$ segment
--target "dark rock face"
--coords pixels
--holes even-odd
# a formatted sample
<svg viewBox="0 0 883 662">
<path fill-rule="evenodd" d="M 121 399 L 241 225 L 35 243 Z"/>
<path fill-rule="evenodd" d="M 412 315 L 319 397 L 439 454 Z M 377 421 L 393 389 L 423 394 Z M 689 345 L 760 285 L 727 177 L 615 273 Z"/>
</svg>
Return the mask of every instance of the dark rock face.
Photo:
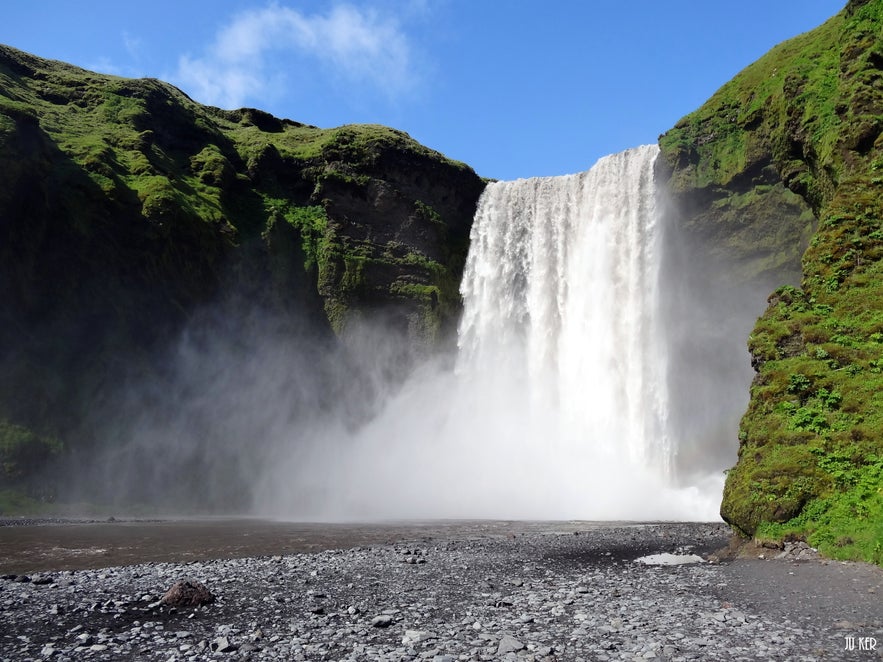
<svg viewBox="0 0 883 662">
<path fill-rule="evenodd" d="M 128 80 L 100 75 L 0 46 L 0 167 L 4 176 L 0 201 L 0 421 L 70 445 L 72 434 L 97 397 L 123 382 L 161 371 L 156 359 L 193 321 L 212 311 L 251 334 L 254 329 L 238 319 L 272 318 L 292 339 L 302 336 L 335 343 L 355 321 L 382 314 L 387 331 L 399 338 L 404 356 L 439 348 L 454 328 L 460 305 L 458 289 L 474 207 L 485 183 L 470 169 L 418 144 L 405 134 L 380 126 L 353 126 L 325 130 L 274 117 L 255 109 L 228 111 L 201 106 L 170 85 L 152 79 Z"/>
<path fill-rule="evenodd" d="M 468 243 L 468 236 L 477 200 L 484 185 L 468 168 L 440 161 L 435 155 L 404 149 L 399 145 L 379 145 L 366 160 L 350 163 L 342 161 L 330 161 L 317 176 L 314 197 L 324 200 L 331 235 L 329 256 L 319 267 L 319 291 L 325 299 L 327 312 L 335 330 L 342 331 L 353 314 L 370 315 L 372 310 L 386 309 L 410 335 L 433 343 L 452 331 L 460 305 L 458 287 Z M 325 149 L 329 159 L 339 156 L 333 149 Z M 351 140 L 342 129 L 337 141 Z"/>
</svg>

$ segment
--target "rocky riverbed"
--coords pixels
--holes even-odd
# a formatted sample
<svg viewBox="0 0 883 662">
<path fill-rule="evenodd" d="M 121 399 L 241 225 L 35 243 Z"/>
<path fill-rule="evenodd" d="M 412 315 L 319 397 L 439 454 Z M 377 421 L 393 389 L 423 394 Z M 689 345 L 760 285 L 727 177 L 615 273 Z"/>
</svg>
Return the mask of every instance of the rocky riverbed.
<svg viewBox="0 0 883 662">
<path fill-rule="evenodd" d="M 99 569 L 5 575 L 0 584 L 0 660 L 244 660 L 588 660 L 862 660 L 883 658 L 883 571 L 872 566 L 811 560 L 812 552 L 798 546 L 787 553 L 759 549 L 751 558 L 666 565 L 642 564 L 640 556 L 674 554 L 668 562 L 704 557 L 727 545 L 730 532 L 720 524 L 663 524 L 641 525 L 585 525 L 509 528 L 505 535 L 457 534 L 456 528 L 422 536 L 418 527 L 410 539 L 393 543 L 310 553 L 178 563 L 156 562 Z M 159 602 L 164 592 L 180 578 L 204 584 L 214 594 L 214 603 L 194 608 L 174 607 Z"/>
</svg>

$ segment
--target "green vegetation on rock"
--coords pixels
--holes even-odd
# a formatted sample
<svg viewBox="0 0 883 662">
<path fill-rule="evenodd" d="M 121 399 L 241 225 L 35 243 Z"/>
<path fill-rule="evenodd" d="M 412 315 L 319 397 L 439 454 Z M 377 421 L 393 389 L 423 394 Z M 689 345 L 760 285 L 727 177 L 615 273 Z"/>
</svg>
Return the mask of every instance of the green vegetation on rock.
<svg viewBox="0 0 883 662">
<path fill-rule="evenodd" d="M 94 395 L 112 388 L 125 374 L 149 371 L 152 353 L 169 342 L 201 308 L 234 297 L 323 336 L 346 328 L 349 320 L 383 312 L 407 341 L 428 351 L 444 342 L 459 313 L 458 284 L 475 205 L 485 183 L 469 168 L 417 143 L 403 132 L 373 124 L 324 129 L 274 117 L 257 109 L 222 110 L 197 104 L 175 87 L 154 79 L 133 80 L 94 73 L 0 46 L 0 163 L 5 183 L 0 189 L 0 370 L 0 420 L 10 421 L 18 441 L 4 450 L 4 462 L 17 472 L 29 464 L 21 459 L 50 448 L 40 440 L 58 437 L 69 450 L 72 432 Z M 93 443 L 87 431 L 80 431 L 77 443 Z M 29 432 L 37 429 L 50 431 L 49 438 Z"/>
<path fill-rule="evenodd" d="M 31 430 L 0 419 L 0 474 L 6 483 L 15 482 L 25 477 L 33 466 L 42 465 L 60 452 L 62 448 L 61 442 L 52 437 L 40 436 Z"/>
<path fill-rule="evenodd" d="M 35 478 L 35 474 L 46 467 L 61 454 L 63 446 L 55 437 L 38 434 L 32 430 L 0 418 L 0 515 L 16 514 L 28 510 L 40 510 L 46 502 L 51 502 L 54 497 L 53 487 Z"/>
<path fill-rule="evenodd" d="M 830 556 L 883 562 L 883 280 L 883 1 L 854 1 L 818 29 L 780 45 L 729 82 L 702 107 L 661 138 L 660 144 L 672 171 L 670 185 L 680 200 L 694 200 L 699 209 L 711 199 L 727 224 L 739 221 L 738 206 L 745 195 L 763 198 L 770 189 L 802 197 L 817 219 L 802 259 L 802 286 L 777 289 L 750 337 L 749 347 L 757 373 L 739 433 L 739 463 L 728 473 L 721 512 L 725 519 L 743 533 L 760 537 L 801 536 Z M 790 245 L 811 226 L 801 221 L 790 231 Z M 764 212 L 762 221 L 774 229 L 781 221 L 777 214 Z"/>
</svg>

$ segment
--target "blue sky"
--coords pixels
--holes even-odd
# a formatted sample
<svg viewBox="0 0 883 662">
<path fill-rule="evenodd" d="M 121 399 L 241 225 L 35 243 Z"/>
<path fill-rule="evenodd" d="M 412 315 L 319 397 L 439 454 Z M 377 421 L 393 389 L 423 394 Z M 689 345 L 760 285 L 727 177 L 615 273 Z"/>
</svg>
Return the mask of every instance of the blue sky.
<svg viewBox="0 0 883 662">
<path fill-rule="evenodd" d="M 126 0 L 14 0 L 4 5 L 0 43 L 97 71 L 131 77 L 152 76 L 172 82 L 200 102 L 226 107 L 252 106 L 295 120 L 326 127 L 350 123 L 380 123 L 404 130 L 424 144 L 471 165 L 480 175 L 501 179 L 564 174 L 588 169 L 602 155 L 650 142 L 699 105 L 732 76 L 776 44 L 820 24 L 840 10 L 846 0 L 546 0 L 375 0 L 348 3 L 311 0 L 151 0 L 145 3 Z"/>
</svg>

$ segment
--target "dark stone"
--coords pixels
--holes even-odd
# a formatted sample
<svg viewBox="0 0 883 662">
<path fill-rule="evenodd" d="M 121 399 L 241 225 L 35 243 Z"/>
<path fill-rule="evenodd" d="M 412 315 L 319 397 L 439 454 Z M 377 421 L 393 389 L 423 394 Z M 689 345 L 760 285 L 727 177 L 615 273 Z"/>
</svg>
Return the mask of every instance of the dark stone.
<svg viewBox="0 0 883 662">
<path fill-rule="evenodd" d="M 193 580 L 180 580 L 171 586 L 169 590 L 164 594 L 160 602 L 164 605 L 175 607 L 193 607 L 205 605 L 213 603 L 215 599 L 214 595 L 202 584 Z"/>
<path fill-rule="evenodd" d="M 385 628 L 390 626 L 394 621 L 393 617 L 389 615 L 380 615 L 372 618 L 371 625 L 374 627 L 381 628 Z"/>
</svg>

